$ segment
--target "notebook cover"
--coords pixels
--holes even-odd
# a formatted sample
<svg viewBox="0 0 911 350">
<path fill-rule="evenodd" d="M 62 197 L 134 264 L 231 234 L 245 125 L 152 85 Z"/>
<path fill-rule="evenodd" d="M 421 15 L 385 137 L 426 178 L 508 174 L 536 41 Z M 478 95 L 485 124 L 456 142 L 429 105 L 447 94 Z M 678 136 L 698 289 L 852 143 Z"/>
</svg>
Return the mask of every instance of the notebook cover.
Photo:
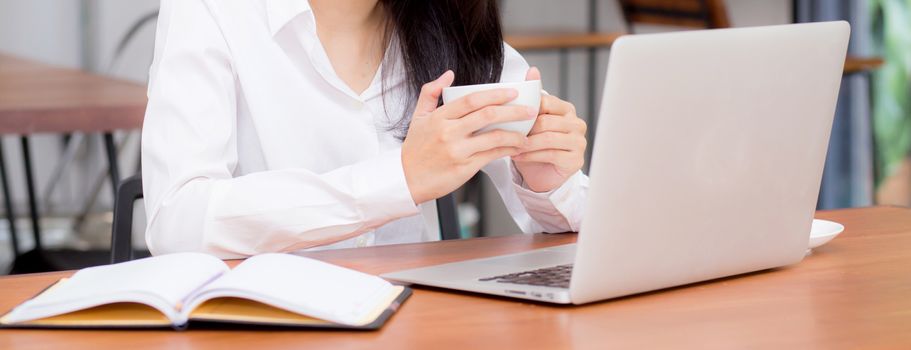
<svg viewBox="0 0 911 350">
<path fill-rule="evenodd" d="M 14 324 L 0 324 L 0 329 L 4 328 L 15 329 L 162 329 L 171 328 L 177 330 L 182 330 L 186 328 L 186 325 L 175 326 L 169 321 L 167 322 L 146 323 L 138 322 L 134 324 L 117 324 L 97 325 L 75 324 L 66 324 L 68 325 L 18 323 Z M 69 279 L 67 278 L 62 278 L 35 294 L 30 300 L 35 298 L 61 283 Z M 141 304 L 136 304 L 153 310 L 155 309 L 151 307 Z M 4 316 L 12 312 L 11 308 Z M 39 322 L 42 320 L 34 320 L 34 322 Z M 165 319 L 168 319 L 163 315 L 161 316 Z M 156 309 L 155 312 L 160 314 Z M 64 316 L 69 314 L 59 315 Z M 92 308 L 87 310 L 96 309 Z"/>
<path fill-rule="evenodd" d="M 202 320 L 192 320 L 188 323 L 203 328 L 250 328 L 249 326 L 256 328 L 272 328 L 279 327 L 284 328 L 307 329 L 369 330 L 376 330 L 382 327 L 388 320 L 412 294 L 412 289 L 402 285 L 403 290 L 373 322 L 360 326 L 343 325 L 329 322 L 308 324 L 298 324 L 220 320 L 216 321 Z M 75 324 L 58 325 L 35 323 L 0 324 L 0 328 L 41 329 L 153 329 L 172 328 L 176 330 L 185 330 L 189 324 L 175 326 L 169 322 L 165 324 L 161 323 L 147 324 L 138 322 L 134 324 L 101 324 L 97 325 Z M 66 279 L 61 279 L 36 294 L 35 298 L 40 295 Z M 42 320 L 34 320 L 39 323 Z"/>
<path fill-rule="evenodd" d="M 340 324 L 323 321 L 310 324 L 293 324 L 278 322 L 254 322 L 238 320 L 208 320 L 201 318 L 192 318 L 189 322 L 189 326 L 195 328 L 203 328 L 207 329 L 214 328 L 246 329 L 255 328 L 273 328 L 316 329 L 353 330 L 367 331 L 380 329 L 412 294 L 412 289 L 406 286 L 400 286 L 403 290 L 375 320 L 365 325 L 356 326 Z"/>
</svg>

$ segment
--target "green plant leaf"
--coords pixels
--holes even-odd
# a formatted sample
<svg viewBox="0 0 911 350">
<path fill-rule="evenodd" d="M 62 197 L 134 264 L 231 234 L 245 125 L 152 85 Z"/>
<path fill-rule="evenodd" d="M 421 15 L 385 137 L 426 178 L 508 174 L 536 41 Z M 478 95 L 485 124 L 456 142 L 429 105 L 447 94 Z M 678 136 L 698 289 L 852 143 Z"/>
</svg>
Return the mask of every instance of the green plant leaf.
<svg viewBox="0 0 911 350">
<path fill-rule="evenodd" d="M 885 178 L 893 174 L 904 159 L 908 156 L 911 149 L 911 0 L 870 0 L 871 23 L 875 49 L 884 57 L 885 64 L 873 74 L 871 87 L 872 91 L 874 135 L 877 147 L 878 169 L 877 186 Z"/>
</svg>

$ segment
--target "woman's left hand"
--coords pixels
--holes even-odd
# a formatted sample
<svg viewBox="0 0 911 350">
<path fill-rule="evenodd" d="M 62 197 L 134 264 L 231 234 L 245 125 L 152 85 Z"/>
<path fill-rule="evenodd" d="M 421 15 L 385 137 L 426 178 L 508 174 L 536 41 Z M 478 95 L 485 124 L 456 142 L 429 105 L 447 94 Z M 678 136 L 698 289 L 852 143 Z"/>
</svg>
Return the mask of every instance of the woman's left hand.
<svg viewBox="0 0 911 350">
<path fill-rule="evenodd" d="M 573 105 L 554 96 L 543 94 L 539 115 L 528 137 L 526 145 L 520 149 L 521 153 L 512 157 L 515 166 L 523 178 L 526 186 L 534 192 L 548 192 L 560 186 L 583 166 L 586 146 L 586 123 L 577 116 Z M 526 80 L 541 80 L 540 71 L 533 66 L 527 73 Z"/>
</svg>

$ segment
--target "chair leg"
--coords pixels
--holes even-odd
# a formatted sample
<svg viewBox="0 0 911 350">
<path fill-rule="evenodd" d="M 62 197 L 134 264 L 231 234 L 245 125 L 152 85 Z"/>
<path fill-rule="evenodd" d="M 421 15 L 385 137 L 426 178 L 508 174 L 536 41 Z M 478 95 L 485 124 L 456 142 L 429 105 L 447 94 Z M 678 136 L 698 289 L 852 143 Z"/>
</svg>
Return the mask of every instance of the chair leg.
<svg viewBox="0 0 911 350">
<path fill-rule="evenodd" d="M 54 271 L 58 269 L 50 263 L 47 258 L 41 240 L 41 234 L 39 214 L 35 192 L 34 179 L 32 171 L 32 161 L 28 136 L 20 136 L 26 179 L 26 185 L 31 219 L 35 244 L 34 249 L 20 255 L 15 259 L 11 270 L 11 274 Z"/>
<path fill-rule="evenodd" d="M 52 211 L 52 202 L 51 197 L 55 189 L 62 179 L 63 175 L 75 159 L 85 140 L 85 134 L 79 133 L 75 133 L 66 138 L 64 151 L 60 159 L 57 163 L 52 171 L 46 187 L 43 192 L 41 197 L 41 203 L 43 203 L 44 212 L 48 213 Z"/>
<path fill-rule="evenodd" d="M 28 136 L 21 136 L 20 138 L 24 163 L 26 179 L 26 186 L 28 198 L 31 223 L 32 223 L 32 232 L 34 237 L 35 247 L 35 251 L 43 251 L 43 248 L 41 240 L 40 217 L 37 206 L 37 199 L 35 193 L 35 189 L 29 140 Z"/>
<path fill-rule="evenodd" d="M 4 205 L 6 209 L 6 214 L 9 224 L 9 228 L 12 250 L 14 259 L 20 255 L 19 245 L 15 220 L 16 220 L 15 211 L 11 199 L 12 195 L 9 188 L 8 175 L 6 169 L 6 164 L 2 141 L 0 139 L 0 185 L 2 185 L 3 197 Z"/>
<path fill-rule="evenodd" d="M 568 50 L 564 48 L 565 49 L 560 49 L 559 54 L 559 97 L 562 99 L 568 99 L 569 95 L 568 86 L 569 88 L 569 63 Z"/>
<path fill-rule="evenodd" d="M 89 185 L 86 198 L 81 207 L 82 208 L 79 214 L 75 216 L 73 225 L 77 230 L 82 227 L 91 213 L 93 208 L 104 185 L 105 178 L 111 177 L 112 171 L 107 169 L 91 175 L 90 179 L 94 181 Z M 111 150 L 123 149 L 126 138 L 119 144 L 109 145 L 105 139 L 106 156 L 110 166 L 111 158 Z M 117 172 L 113 174 L 118 180 L 113 186 L 119 186 L 119 171 L 119 167 L 115 167 Z M 114 151 L 113 163 L 118 164 L 117 153 Z M 117 189 L 113 189 L 115 201 Z"/>
<path fill-rule="evenodd" d="M 591 146 L 594 144 L 595 133 L 598 121 L 597 100 L 596 90 L 598 86 L 597 73 L 598 69 L 597 62 L 597 49 L 593 47 L 588 49 L 588 77 L 587 86 L 588 98 L 587 119 L 588 125 L 586 138 Z M 594 0 L 589 0 L 588 9 L 589 11 L 588 28 L 590 32 L 596 32 L 599 30 L 598 15 L 599 12 L 598 1 Z M 587 170 L 591 160 L 592 152 L 592 147 L 588 147 L 585 156 L 585 170 Z"/>
<path fill-rule="evenodd" d="M 104 140 L 108 161 L 108 165 L 113 198 L 116 202 L 117 196 L 117 190 L 120 180 L 118 156 L 112 132 L 106 132 L 104 135 Z"/>
<path fill-rule="evenodd" d="M 456 202 L 453 194 L 449 194 L 436 200 L 441 239 L 444 240 L 461 239 L 461 235 Z"/>
</svg>

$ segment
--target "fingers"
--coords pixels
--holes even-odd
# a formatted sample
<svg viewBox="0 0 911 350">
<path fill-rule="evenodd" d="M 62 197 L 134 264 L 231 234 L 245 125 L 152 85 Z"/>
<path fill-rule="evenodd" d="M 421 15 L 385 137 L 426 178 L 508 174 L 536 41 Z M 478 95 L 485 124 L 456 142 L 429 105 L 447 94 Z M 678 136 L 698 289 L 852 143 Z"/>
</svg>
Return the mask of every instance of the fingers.
<svg viewBox="0 0 911 350">
<path fill-rule="evenodd" d="M 488 106 L 467 115 L 459 120 L 461 129 L 465 135 L 470 134 L 487 126 L 493 124 L 506 122 L 519 121 L 534 119 L 537 113 L 535 109 L 523 106 Z"/>
<path fill-rule="evenodd" d="M 540 114 L 547 114 L 564 116 L 569 114 L 575 115 L 575 109 L 574 105 L 568 102 L 562 100 L 554 96 L 550 95 L 542 95 L 541 102 L 541 109 Z"/>
<path fill-rule="evenodd" d="M 541 133 L 529 136 L 526 145 L 520 149 L 521 153 L 513 156 L 512 159 L 517 162 L 535 162 L 552 164 L 560 169 L 580 169 L 584 162 L 584 152 L 587 145 L 586 139 L 580 134 L 565 133 L 548 131 Z"/>
<path fill-rule="evenodd" d="M 586 123 L 582 120 L 580 118 L 557 115 L 544 114 L 537 117 L 537 119 L 529 135 L 533 135 L 545 132 L 549 132 L 576 133 L 584 135 L 586 131 L 587 127 Z"/>
<path fill-rule="evenodd" d="M 488 106 L 505 104 L 513 100 L 518 96 L 518 92 L 514 89 L 498 89 L 476 92 L 465 96 L 454 101 L 451 101 L 438 109 L 437 113 L 442 117 L 446 119 L 458 119 L 478 110 Z"/>
<path fill-rule="evenodd" d="M 523 153 L 518 155 L 512 156 L 512 160 L 519 162 L 533 162 L 553 164 L 556 167 L 560 169 L 577 169 L 581 168 L 585 159 L 574 152 L 562 150 L 547 149 L 531 152 Z"/>
<path fill-rule="evenodd" d="M 586 144 L 586 139 L 580 135 L 549 131 L 529 136 L 526 145 L 520 149 L 524 153 L 533 152 L 543 150 L 581 151 L 585 150 Z"/>
<path fill-rule="evenodd" d="M 451 70 L 447 70 L 440 77 L 433 81 L 427 83 L 422 86 L 415 108 L 414 115 L 422 115 L 429 114 L 437 109 L 440 97 L 444 88 L 451 86 L 454 80 L 454 74 Z"/>
<path fill-rule="evenodd" d="M 497 159 L 514 155 L 518 152 L 518 148 L 506 147 L 501 147 L 480 152 L 476 153 L 471 157 L 470 166 L 476 169 L 479 169 L 485 166 L 491 162 Z"/>
<path fill-rule="evenodd" d="M 532 65 L 527 72 L 525 80 L 528 81 L 537 80 L 541 80 L 541 75 L 540 71 L 537 67 L 533 66 Z"/>
<path fill-rule="evenodd" d="M 512 148 L 518 153 L 519 148 L 524 147 L 527 141 L 527 137 L 519 133 L 502 130 L 494 130 L 478 135 L 468 138 L 463 146 L 466 153 L 472 157 L 490 150 L 500 148 Z"/>
</svg>

